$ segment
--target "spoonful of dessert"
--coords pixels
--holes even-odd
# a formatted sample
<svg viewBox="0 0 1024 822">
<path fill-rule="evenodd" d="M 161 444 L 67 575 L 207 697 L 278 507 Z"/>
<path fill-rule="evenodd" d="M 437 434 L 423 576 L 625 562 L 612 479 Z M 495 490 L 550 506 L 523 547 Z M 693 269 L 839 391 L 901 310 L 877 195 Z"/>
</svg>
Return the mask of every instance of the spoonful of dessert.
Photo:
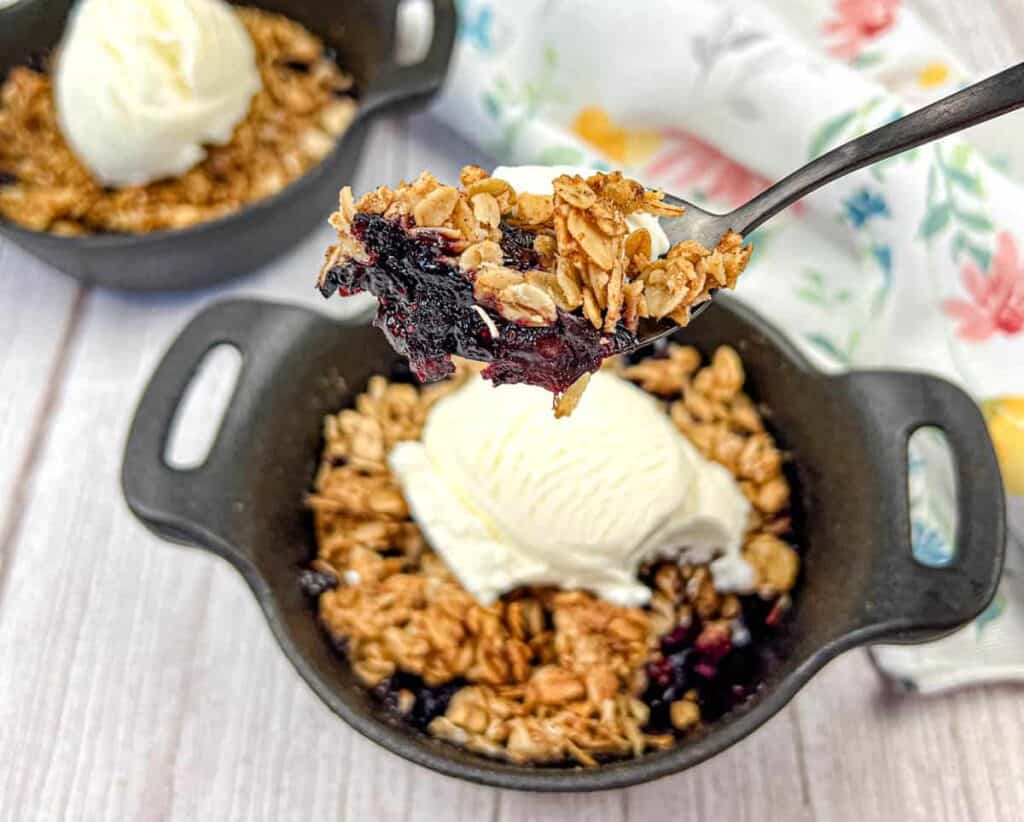
<svg viewBox="0 0 1024 822">
<path fill-rule="evenodd" d="M 442 379 L 453 371 L 452 354 L 487 363 L 482 375 L 497 384 L 523 382 L 545 387 L 555 395 L 555 415 L 570 414 L 592 374 L 608 356 L 630 352 L 674 332 L 703 310 L 720 288 L 734 288 L 752 252 L 742 239 L 774 215 L 825 184 L 871 164 L 1024 105 L 1024 64 L 1020 64 L 842 145 L 821 156 L 730 213 L 718 215 L 625 178 L 618 172 L 603 173 L 563 167 L 498 168 L 491 174 L 474 165 L 462 169 L 459 186 L 444 185 L 426 171 L 412 183 L 380 187 L 356 200 L 348 186 L 341 191 L 338 209 L 329 220 L 338 232 L 338 242 L 328 250 L 317 285 L 325 297 L 366 291 L 380 298 L 376 322 L 422 382 Z"/>
</svg>

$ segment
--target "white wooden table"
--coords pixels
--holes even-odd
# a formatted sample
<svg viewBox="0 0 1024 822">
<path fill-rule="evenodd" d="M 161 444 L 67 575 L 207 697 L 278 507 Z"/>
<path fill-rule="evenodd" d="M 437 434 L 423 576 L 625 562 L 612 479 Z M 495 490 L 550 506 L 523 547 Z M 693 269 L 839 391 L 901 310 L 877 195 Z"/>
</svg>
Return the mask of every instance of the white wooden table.
<svg viewBox="0 0 1024 822">
<path fill-rule="evenodd" d="M 227 564 L 208 554 L 160 542 L 131 518 L 117 487 L 121 449 L 135 400 L 167 343 L 200 306 L 224 295 L 248 294 L 302 301 L 325 310 L 308 286 L 329 236 L 326 228 L 284 258 L 237 284 L 189 296 L 140 298 L 81 288 L 0 239 L 0 820 L 408 820 L 674 819 L 743 822 L 822 820 L 1024 820 L 1024 700 L 1020 689 L 993 686 L 932 698 L 899 696 L 886 689 L 861 651 L 830 664 L 791 704 L 754 736 L 698 769 L 633 789 L 595 795 L 530 796 L 464 784 L 406 763 L 355 734 L 322 705 L 282 656 L 242 580 Z M 952 46 L 979 69 L 995 69 L 1024 54 L 1024 0 L 914 0 L 915 7 L 937 16 Z M 357 188 L 414 174 L 425 167 L 450 176 L 464 161 L 487 161 L 427 117 L 381 124 L 371 137 Z"/>
</svg>

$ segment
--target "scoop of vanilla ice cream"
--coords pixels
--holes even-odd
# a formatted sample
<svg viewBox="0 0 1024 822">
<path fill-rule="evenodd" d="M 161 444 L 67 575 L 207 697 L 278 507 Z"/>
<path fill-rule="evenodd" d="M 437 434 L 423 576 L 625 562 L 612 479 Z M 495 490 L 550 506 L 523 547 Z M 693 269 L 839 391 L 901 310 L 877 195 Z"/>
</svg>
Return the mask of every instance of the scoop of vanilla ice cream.
<svg viewBox="0 0 1024 822">
<path fill-rule="evenodd" d="M 205 157 L 204 144 L 227 144 L 236 125 L 243 119 L 260 84 L 253 43 L 240 19 L 224 0 L 81 0 L 73 13 L 57 55 L 54 90 L 58 119 L 68 144 L 99 181 L 112 186 L 144 184 L 160 178 L 182 174 Z"/>
<path fill-rule="evenodd" d="M 541 195 L 549 195 L 553 193 L 553 179 L 563 175 L 579 175 L 585 178 L 595 174 L 594 170 L 576 166 L 535 166 L 497 167 L 491 175 L 510 184 L 515 191 Z M 668 251 L 670 243 L 666 234 L 656 217 L 650 214 L 638 212 L 626 216 L 626 222 L 631 232 L 640 228 L 646 228 L 651 236 L 653 258 L 660 257 Z"/>
<path fill-rule="evenodd" d="M 712 560 L 713 578 L 720 590 L 748 591 L 753 588 L 754 574 L 739 552 L 750 508 L 728 470 L 704 459 L 675 427 L 653 398 L 623 379 L 601 371 L 593 376 L 583 401 L 569 418 L 555 420 L 550 411 L 550 393 L 529 385 L 492 386 L 478 378 L 442 400 L 430 412 L 421 441 L 397 444 L 389 457 L 418 525 L 467 590 L 485 604 L 521 584 L 542 584 L 587 589 L 614 603 L 636 606 L 647 601 L 651 591 L 636 579 L 640 563 L 656 557 L 680 557 L 696 563 Z"/>
</svg>

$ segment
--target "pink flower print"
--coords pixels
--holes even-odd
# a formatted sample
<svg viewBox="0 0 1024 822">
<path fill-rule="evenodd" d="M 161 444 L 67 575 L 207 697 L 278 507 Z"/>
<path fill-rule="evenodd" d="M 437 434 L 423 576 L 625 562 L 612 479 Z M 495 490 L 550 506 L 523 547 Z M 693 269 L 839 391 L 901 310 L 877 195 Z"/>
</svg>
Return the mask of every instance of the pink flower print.
<svg viewBox="0 0 1024 822">
<path fill-rule="evenodd" d="M 846 59 L 852 59 L 860 53 L 866 43 L 891 27 L 895 21 L 896 13 L 900 0 L 837 0 L 835 7 L 835 18 L 827 21 L 823 27 L 823 33 L 833 41 L 827 50 L 834 56 Z"/>
<path fill-rule="evenodd" d="M 646 174 L 663 183 L 669 190 L 702 186 L 710 198 L 734 206 L 740 205 L 770 186 L 770 181 L 731 159 L 713 146 L 688 133 L 676 130 L 665 130 L 662 136 L 666 138 L 667 148 L 659 153 L 645 170 Z"/>
<path fill-rule="evenodd" d="M 962 268 L 962 283 L 971 299 L 950 298 L 943 301 L 942 308 L 947 315 L 961 323 L 955 332 L 963 340 L 977 342 L 984 341 L 997 332 L 1012 336 L 1024 331 L 1024 260 L 1019 259 L 1017 245 L 1010 233 L 1002 232 L 997 236 L 997 249 L 986 275 L 971 261 Z"/>
</svg>

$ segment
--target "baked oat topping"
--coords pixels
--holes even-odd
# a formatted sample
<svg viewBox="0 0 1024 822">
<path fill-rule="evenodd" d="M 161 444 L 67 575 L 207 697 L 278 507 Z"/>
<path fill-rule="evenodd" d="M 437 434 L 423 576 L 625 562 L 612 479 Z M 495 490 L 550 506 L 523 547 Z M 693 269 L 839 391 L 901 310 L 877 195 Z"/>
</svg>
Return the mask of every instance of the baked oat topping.
<svg viewBox="0 0 1024 822">
<path fill-rule="evenodd" d="M 683 208 L 666 203 L 661 192 L 649 190 L 618 172 L 556 177 L 551 196 L 516 192 L 509 183 L 473 166 L 462 169 L 459 186 L 445 185 L 428 172 L 394 188 L 381 186 L 357 199 L 347 186 L 329 223 L 338 231 L 338 242 L 328 250 L 317 284 L 325 296 L 369 290 L 383 299 L 378 321 L 400 353 L 407 354 L 418 375 L 427 380 L 446 376 L 451 353 L 494 363 L 484 375 L 496 382 L 532 382 L 561 395 L 574 385 L 575 395 L 555 400 L 559 415 L 570 413 L 585 384 L 577 381 L 608 356 L 627 349 L 642 318 L 669 319 L 682 326 L 688 323 L 693 307 L 710 299 L 714 290 L 734 287 L 752 252 L 735 231 L 726 233 L 714 249 L 690 241 L 674 244 L 663 258 L 652 260 L 652 239 L 646 227 L 630 231 L 626 217 L 640 213 L 669 217 L 683 214 Z M 588 340 L 569 326 L 567 317 L 578 317 L 597 335 Z M 557 347 L 546 330 L 556 330 L 569 344 Z M 453 306 L 433 305 L 445 299 Z"/>
<path fill-rule="evenodd" d="M 141 233 L 186 227 L 218 218 L 276 193 L 322 161 L 354 118 L 356 105 L 352 92 L 352 78 L 340 70 L 319 39 L 301 25 L 285 17 L 254 8 L 235 8 L 253 41 L 262 84 L 245 117 L 226 146 L 209 146 L 206 159 L 179 177 L 141 186 L 107 189 L 97 182 L 69 148 L 59 128 L 50 76 L 27 66 L 13 68 L 0 90 L 0 216 L 29 229 L 67 235 L 102 233 Z"/>
<path fill-rule="evenodd" d="M 735 232 L 727 232 L 714 250 L 691 241 L 675 244 L 664 259 L 651 260 L 651 237 L 646 229 L 629 230 L 625 217 L 637 211 L 667 217 L 682 215 L 685 209 L 663 202 L 663 193 L 647 189 L 617 172 L 595 174 L 587 178 L 563 175 L 554 180 L 554 195 L 517 194 L 511 185 L 474 166 L 463 168 L 460 187 L 447 186 L 425 171 L 413 183 L 379 187 L 356 200 L 349 186 L 343 189 L 330 223 L 338 232 L 340 242 L 328 251 L 319 279 L 320 288 L 327 286 L 331 269 L 351 259 L 364 260 L 366 251 L 353 230 L 352 220 L 358 212 L 407 221 L 411 230 L 432 229 L 448 241 L 448 250 L 457 257 L 459 270 L 473 276 L 476 301 L 513 322 L 525 325 L 549 325 L 555 322 L 555 307 L 567 311 L 582 310 L 594 327 L 610 334 L 620 320 L 634 332 L 641 317 L 670 318 L 685 326 L 692 307 L 708 299 L 715 288 L 733 288 L 752 251 Z M 530 230 L 537 259 L 527 267 L 506 265 L 502 251 L 503 226 Z"/>
<path fill-rule="evenodd" d="M 314 518 L 319 553 L 301 580 L 308 594 L 317 597 L 319 618 L 361 682 L 390 708 L 433 735 L 482 755 L 518 763 L 576 763 L 586 766 L 671 746 L 756 691 L 761 674 L 756 640 L 780 619 L 799 570 L 798 554 L 789 542 L 788 483 L 782 471 L 785 459 L 764 427 L 760 410 L 743 391 L 743 364 L 732 348 L 722 347 L 705 366 L 697 349 L 669 345 L 661 356 L 616 369 L 665 401 L 666 412 L 705 455 L 727 467 L 744 485 L 744 491 L 754 502 L 743 553 L 757 572 L 757 594 L 745 598 L 716 592 L 708 566 L 659 561 L 642 570 L 642 578 L 653 592 L 645 608 L 619 607 L 584 591 L 532 587 L 519 589 L 486 606 L 473 599 L 422 536 L 388 467 L 387 454 L 396 443 L 419 438 L 431 406 L 480 370 L 460 360 L 451 379 L 421 388 L 374 376 L 353 406 L 325 419 L 322 461 L 308 503 Z M 757 500 L 770 488 L 777 489 L 768 508 L 757 507 Z"/>
</svg>

